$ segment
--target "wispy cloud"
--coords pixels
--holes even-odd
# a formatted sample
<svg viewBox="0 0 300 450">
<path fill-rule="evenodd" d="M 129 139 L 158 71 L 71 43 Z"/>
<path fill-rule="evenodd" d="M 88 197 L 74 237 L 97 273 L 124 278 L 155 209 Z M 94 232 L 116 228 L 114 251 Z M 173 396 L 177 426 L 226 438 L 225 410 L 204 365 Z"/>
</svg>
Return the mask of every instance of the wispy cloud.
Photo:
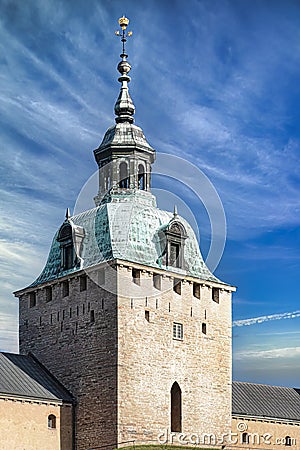
<svg viewBox="0 0 300 450">
<path fill-rule="evenodd" d="M 17 314 L 11 314 L 2 312 L 0 316 L 0 351 L 18 352 L 18 319 Z"/>
<path fill-rule="evenodd" d="M 255 351 L 248 350 L 236 352 L 234 356 L 234 360 L 245 360 L 278 359 L 299 359 L 300 353 L 300 347 L 288 347 L 284 348 L 279 348 L 267 350 L 259 350 Z"/>
<path fill-rule="evenodd" d="M 300 310 L 296 310 L 298 311 L 276 314 L 268 315 L 252 318 L 247 319 L 235 320 L 233 323 L 233 327 L 240 327 L 253 325 L 271 321 L 278 320 L 292 319 L 300 317 Z"/>
</svg>

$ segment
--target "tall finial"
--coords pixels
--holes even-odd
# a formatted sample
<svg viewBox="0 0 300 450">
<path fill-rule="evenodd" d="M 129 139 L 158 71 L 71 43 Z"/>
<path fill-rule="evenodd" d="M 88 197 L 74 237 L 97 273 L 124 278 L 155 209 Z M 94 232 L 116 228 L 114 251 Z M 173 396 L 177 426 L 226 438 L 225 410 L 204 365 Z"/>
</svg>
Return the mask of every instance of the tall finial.
<svg viewBox="0 0 300 450">
<path fill-rule="evenodd" d="M 67 208 L 65 217 L 67 221 L 69 220 L 71 216 L 70 211 L 70 210 L 71 209 Z"/>
<path fill-rule="evenodd" d="M 130 31 L 126 33 L 126 29 L 129 23 L 129 19 L 123 16 L 118 21 L 121 28 L 123 32 L 117 31 L 115 33 L 116 35 L 121 37 L 122 47 L 122 54 L 119 56 L 123 59 L 118 64 L 117 68 L 121 75 L 117 80 L 122 83 L 121 90 L 119 96 L 115 105 L 116 123 L 125 122 L 133 123 L 134 120 L 133 117 L 135 110 L 133 102 L 129 94 L 128 87 L 128 83 L 130 82 L 130 78 L 128 74 L 131 69 L 131 67 L 127 59 L 128 55 L 126 53 L 125 48 L 125 44 L 127 40 L 127 37 L 131 36 L 132 32 Z"/>
<path fill-rule="evenodd" d="M 123 15 L 118 21 L 119 24 L 122 30 L 122 32 L 121 34 L 119 30 L 114 32 L 117 36 L 121 36 L 121 40 L 123 45 L 121 58 L 124 55 L 129 56 L 125 54 L 125 44 L 127 40 L 126 38 L 132 36 L 132 31 L 130 31 L 126 33 L 126 29 L 129 23 L 129 19 L 127 18 Z"/>
</svg>

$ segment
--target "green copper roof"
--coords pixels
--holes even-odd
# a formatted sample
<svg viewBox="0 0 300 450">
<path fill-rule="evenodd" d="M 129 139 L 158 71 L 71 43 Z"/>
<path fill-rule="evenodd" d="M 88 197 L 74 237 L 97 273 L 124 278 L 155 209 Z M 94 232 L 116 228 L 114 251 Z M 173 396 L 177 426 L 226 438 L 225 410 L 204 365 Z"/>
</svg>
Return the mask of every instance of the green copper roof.
<svg viewBox="0 0 300 450">
<path fill-rule="evenodd" d="M 184 269 L 172 267 L 166 267 L 163 262 L 161 243 L 161 231 L 169 225 L 170 221 L 174 220 L 173 213 L 161 210 L 155 206 L 155 199 L 150 193 L 139 191 L 134 194 L 126 197 L 120 195 L 120 198 L 114 197 L 110 203 L 106 203 L 70 218 L 69 221 L 73 227 L 79 226 L 83 228 L 85 234 L 80 261 L 76 267 L 65 271 L 61 267 L 61 253 L 60 244 L 57 240 L 58 231 L 54 237 L 47 262 L 45 267 L 40 275 L 31 286 L 53 280 L 80 270 L 89 268 L 99 263 L 116 259 L 120 259 L 131 262 L 146 265 L 152 268 L 167 269 L 182 275 L 188 275 L 205 280 L 220 282 L 207 268 L 201 255 L 196 237 L 188 222 L 180 216 L 176 216 L 176 220 L 184 226 L 187 236 L 184 247 L 184 257 L 185 265 Z"/>
</svg>

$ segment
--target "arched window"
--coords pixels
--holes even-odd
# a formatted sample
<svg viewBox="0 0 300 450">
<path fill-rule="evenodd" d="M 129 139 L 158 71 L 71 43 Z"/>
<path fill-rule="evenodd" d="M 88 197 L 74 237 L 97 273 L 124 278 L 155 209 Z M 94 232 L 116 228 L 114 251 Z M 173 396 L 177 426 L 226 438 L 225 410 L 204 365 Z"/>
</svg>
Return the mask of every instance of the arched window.
<svg viewBox="0 0 300 450">
<path fill-rule="evenodd" d="M 145 177 L 144 166 L 141 164 L 139 164 L 138 169 L 138 189 L 143 190 L 145 190 Z"/>
<path fill-rule="evenodd" d="M 291 441 L 291 437 L 290 436 L 286 436 L 285 439 L 285 446 L 291 446 L 292 442 Z"/>
<path fill-rule="evenodd" d="M 183 259 L 184 253 L 183 249 L 184 245 L 184 242 L 186 238 L 186 233 L 183 226 L 177 222 L 173 222 L 170 227 L 166 233 L 167 237 L 167 266 L 170 266 L 178 268 L 183 268 L 184 264 L 184 257 Z"/>
<path fill-rule="evenodd" d="M 52 414 L 51 413 L 48 417 L 48 428 L 55 429 L 56 427 L 56 416 Z"/>
<path fill-rule="evenodd" d="M 122 161 L 119 167 L 119 187 L 121 188 L 125 188 L 125 189 L 129 188 L 129 184 L 128 171 L 127 163 L 123 162 Z"/>
<path fill-rule="evenodd" d="M 72 232 L 72 228 L 70 224 L 64 224 L 61 228 L 58 236 L 58 240 L 61 244 L 61 266 L 64 270 L 68 270 L 74 266 L 74 249 Z"/>
<path fill-rule="evenodd" d="M 248 433 L 244 432 L 242 435 L 242 443 L 245 444 L 249 444 L 249 437 Z"/>
<path fill-rule="evenodd" d="M 181 390 L 177 382 L 174 382 L 171 389 L 171 432 L 182 432 L 182 412 L 181 401 L 182 403 L 181 394 Z"/>
</svg>

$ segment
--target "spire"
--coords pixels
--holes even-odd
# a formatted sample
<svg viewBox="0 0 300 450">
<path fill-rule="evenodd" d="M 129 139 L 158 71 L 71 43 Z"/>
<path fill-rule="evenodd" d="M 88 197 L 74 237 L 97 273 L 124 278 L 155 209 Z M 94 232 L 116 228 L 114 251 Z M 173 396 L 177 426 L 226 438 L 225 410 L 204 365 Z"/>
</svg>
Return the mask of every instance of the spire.
<svg viewBox="0 0 300 450">
<path fill-rule="evenodd" d="M 118 21 L 121 28 L 123 32 L 117 31 L 114 33 L 118 36 L 121 36 L 122 48 L 122 52 L 120 56 L 122 59 L 118 64 L 117 68 L 121 75 L 118 80 L 121 84 L 121 88 L 120 93 L 117 100 L 114 108 L 116 116 L 116 123 L 126 122 L 133 123 L 134 119 L 133 116 L 135 111 L 135 107 L 129 93 L 128 86 L 129 81 L 130 83 L 130 78 L 128 74 L 131 69 L 131 67 L 127 59 L 128 55 L 126 53 L 125 48 L 125 44 L 127 40 L 127 37 L 131 36 L 132 32 L 130 31 L 126 33 L 126 29 L 129 23 L 129 19 L 123 16 Z"/>
</svg>

